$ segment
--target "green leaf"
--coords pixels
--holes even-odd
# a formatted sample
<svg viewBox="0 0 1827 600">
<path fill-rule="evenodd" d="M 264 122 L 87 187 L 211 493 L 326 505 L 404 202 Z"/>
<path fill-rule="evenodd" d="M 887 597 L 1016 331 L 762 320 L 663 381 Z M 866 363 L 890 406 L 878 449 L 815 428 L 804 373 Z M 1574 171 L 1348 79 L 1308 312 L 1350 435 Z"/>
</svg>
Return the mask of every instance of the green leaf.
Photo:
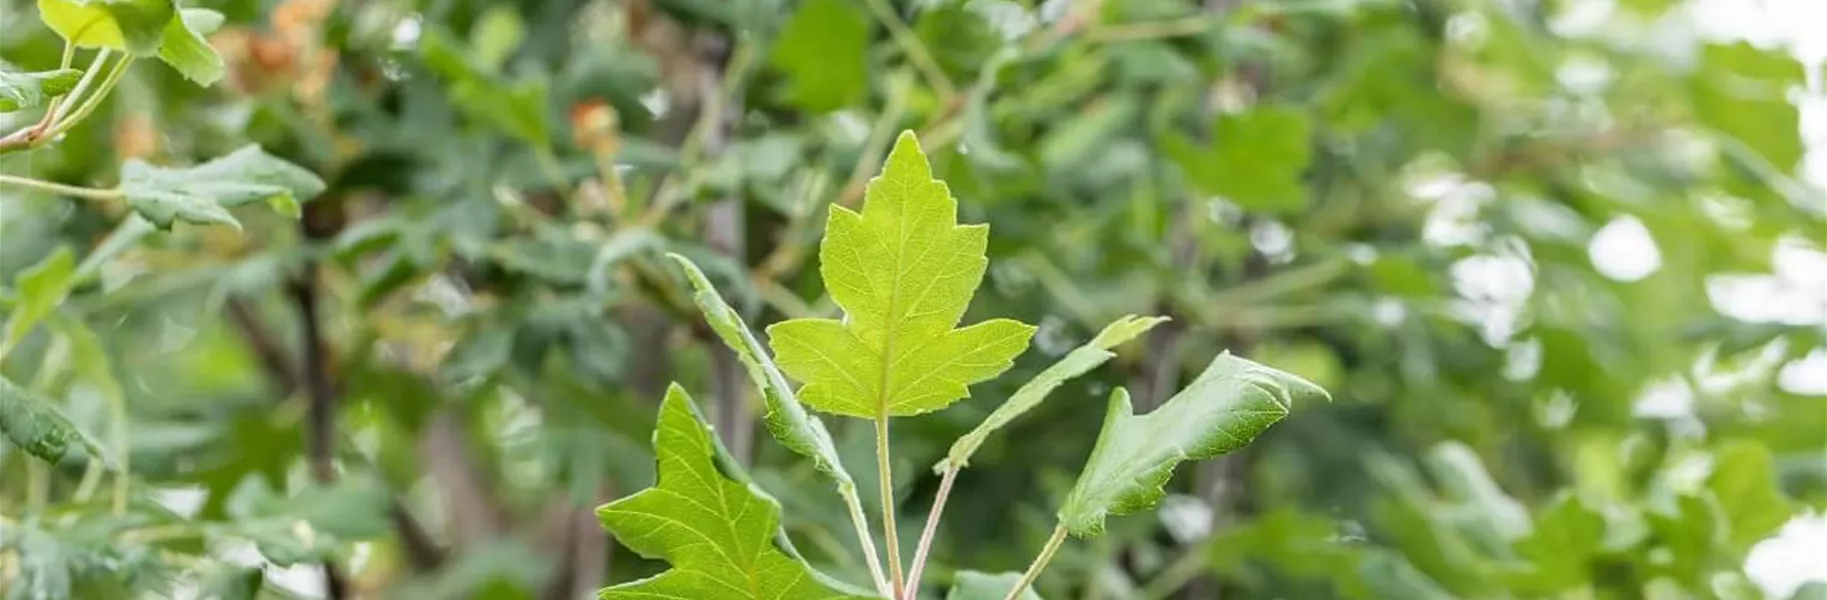
<svg viewBox="0 0 1827 600">
<path fill-rule="evenodd" d="M 1799 109 L 1787 100 L 1788 87 L 1803 85 L 1804 73 L 1801 63 L 1780 51 L 1765 51 L 1741 42 L 1728 45 L 1715 44 L 1706 46 L 1702 53 L 1699 70 L 1692 79 L 1692 95 L 1695 114 L 1701 122 L 1719 132 L 1736 138 L 1781 172 L 1788 173 L 1796 167 L 1805 151 L 1799 131 Z"/>
<path fill-rule="evenodd" d="M 769 431 L 778 441 L 796 453 L 812 460 L 815 468 L 832 478 L 843 492 L 854 488 L 854 481 L 840 461 L 834 441 L 822 421 L 805 410 L 796 397 L 790 385 L 741 317 L 724 301 L 701 270 L 687 258 L 674 252 L 666 255 L 680 265 L 695 291 L 693 298 L 710 326 L 745 366 L 751 380 L 761 393 L 767 409 L 765 421 Z"/>
<path fill-rule="evenodd" d="M 683 600 L 788 598 L 799 599 L 830 599 L 869 598 L 866 592 L 855 592 L 819 573 L 779 545 L 779 505 L 751 484 L 731 479 L 729 460 L 719 461 L 720 450 L 683 389 L 674 384 L 662 404 L 653 443 L 660 467 L 657 486 L 598 508 L 598 517 L 622 545 L 645 557 L 668 561 L 674 568 L 653 577 L 604 589 L 600 595 L 604 600 L 674 598 Z"/>
<path fill-rule="evenodd" d="M 177 17 L 176 7 L 171 0 L 37 0 L 40 16 L 46 25 L 66 40 L 79 47 L 104 48 L 123 51 L 136 56 L 151 56 L 159 50 L 167 25 Z"/>
<path fill-rule="evenodd" d="M 1059 523 L 1078 536 L 1102 534 L 1106 516 L 1127 514 L 1153 506 L 1164 495 L 1163 487 L 1180 461 L 1211 458 L 1244 447 L 1263 431 L 1286 416 L 1295 400 L 1330 399 L 1324 390 L 1296 376 L 1226 353 L 1219 356 L 1187 387 L 1150 414 L 1135 416 L 1127 392 L 1120 388 L 1112 394 L 1109 411 L 1086 466 L 1059 511 Z"/>
<path fill-rule="evenodd" d="M 19 301 L 9 317 L 4 332 L 4 339 L 0 341 L 0 357 L 10 352 L 31 330 L 40 321 L 51 314 L 67 297 L 70 290 L 75 264 L 73 255 L 67 246 L 59 246 L 55 251 L 34 265 L 20 272 L 15 283 Z"/>
<path fill-rule="evenodd" d="M 1773 533 L 1789 520 L 1794 509 L 1778 484 L 1773 459 L 1768 447 L 1760 442 L 1745 440 L 1733 440 L 1722 445 L 1715 454 L 1713 471 L 1706 484 L 1717 500 L 1728 528 L 1726 538 L 1734 551 L 1743 552 Z"/>
<path fill-rule="evenodd" d="M 1088 372 L 1116 356 L 1108 349 L 1131 340 L 1168 319 L 1164 317 L 1141 317 L 1127 315 L 1106 326 L 1093 340 L 1075 349 L 1025 384 L 973 430 L 958 439 L 952 446 L 945 460 L 934 466 L 936 471 L 943 471 L 947 468 L 962 468 L 968 465 L 969 458 L 984 442 L 990 434 L 1041 403 L 1049 394 L 1067 381 Z"/>
<path fill-rule="evenodd" d="M 1538 520 L 1530 534 L 1516 543 L 1517 552 L 1534 564 L 1524 583 L 1533 594 L 1546 595 L 1591 581 L 1592 569 L 1590 562 L 1599 551 L 1606 524 L 1604 517 L 1586 507 L 1578 498 L 1568 494 L 1557 499 Z"/>
<path fill-rule="evenodd" d="M 48 400 L 0 376 L 0 430 L 10 442 L 45 461 L 54 463 L 61 460 L 73 444 L 80 445 L 97 458 L 102 456 L 94 442 L 86 436 Z"/>
<path fill-rule="evenodd" d="M 912 415 L 940 409 L 969 394 L 967 386 L 1002 373 L 1026 347 L 1035 328 L 1010 319 L 995 319 L 954 330 L 985 272 L 988 225 L 956 225 L 956 203 L 945 184 L 933 179 L 928 162 L 912 132 L 903 133 L 895 145 L 880 176 L 870 181 L 862 214 L 833 204 L 820 254 L 821 272 L 830 295 L 845 310 L 846 320 L 793 319 L 769 327 L 770 341 L 782 369 L 804 383 L 800 398 L 812 408 L 836 414 L 872 419 Z"/>
<path fill-rule="evenodd" d="M 967 570 L 958 572 L 951 589 L 946 596 L 946 600 L 1003 600 L 1011 589 L 1021 581 L 1022 573 L 1008 572 L 993 574 Z M 1020 595 L 1020 600 L 1042 600 L 1031 586 Z"/>
<path fill-rule="evenodd" d="M 1266 106 L 1244 113 L 1222 115 L 1214 122 L 1210 135 L 1211 147 L 1200 147 L 1183 135 L 1169 134 L 1164 140 L 1164 152 L 1180 166 L 1194 187 L 1205 193 L 1222 196 L 1246 210 L 1276 213 L 1297 211 L 1306 205 L 1306 193 L 1300 177 L 1310 161 L 1311 120 L 1305 113 L 1295 108 Z"/>
<path fill-rule="evenodd" d="M 791 102 L 808 111 L 823 113 L 861 101 L 868 90 L 867 58 L 870 20 L 857 3 L 844 0 L 808 0 L 801 5 L 784 27 L 770 55 L 771 65 L 787 75 L 790 80 L 788 96 Z"/>
<path fill-rule="evenodd" d="M 68 68 L 51 71 L 21 73 L 17 72 L 0 71 L 0 112 L 10 112 L 33 107 L 43 104 L 52 98 L 69 92 L 81 79 L 83 71 Z"/>
<path fill-rule="evenodd" d="M 132 158 L 123 165 L 120 189 L 133 209 L 160 228 L 167 229 L 177 220 L 200 224 L 220 223 L 239 227 L 239 222 L 228 212 L 227 207 L 278 199 L 296 203 L 307 202 L 325 190 L 325 184 L 316 175 L 298 166 L 267 154 L 256 145 L 248 145 L 228 155 L 191 167 L 173 168 L 156 167 Z"/>
<path fill-rule="evenodd" d="M 520 47 L 525 35 L 525 25 L 516 9 L 509 5 L 494 5 L 484 13 L 470 31 L 470 44 L 481 66 L 492 72 L 497 71 L 516 48 Z"/>
<path fill-rule="evenodd" d="M 220 12 L 198 9 L 184 9 L 181 18 L 170 19 L 164 29 L 158 50 L 158 57 L 186 78 L 202 86 L 209 86 L 220 80 L 225 72 L 224 62 L 214 49 L 203 37 L 206 31 L 219 26 L 223 20 Z"/>
</svg>

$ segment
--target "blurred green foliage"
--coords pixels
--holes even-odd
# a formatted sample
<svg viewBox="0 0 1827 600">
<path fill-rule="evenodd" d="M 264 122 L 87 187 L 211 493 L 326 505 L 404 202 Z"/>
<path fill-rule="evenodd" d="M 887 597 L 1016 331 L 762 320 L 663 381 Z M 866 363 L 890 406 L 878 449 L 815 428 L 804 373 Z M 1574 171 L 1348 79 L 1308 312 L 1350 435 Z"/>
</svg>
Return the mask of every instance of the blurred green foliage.
<svg viewBox="0 0 1827 600">
<path fill-rule="evenodd" d="M 0 595 L 7 598 L 292 597 L 320 587 L 326 558 L 352 598 L 575 598 L 663 571 L 603 536 L 592 509 L 655 481 L 650 438 L 667 381 L 689 388 L 732 453 L 781 504 L 788 536 L 815 567 L 851 583 L 868 580 L 841 503 L 816 467 L 757 433 L 760 398 L 693 305 L 691 288 L 662 253 L 689 256 L 750 326 L 838 313 L 818 279 L 818 241 L 830 205 L 856 207 L 897 131 L 914 129 L 959 203 L 960 221 L 992 224 L 989 273 L 964 320 L 1009 316 L 1040 327 L 1008 377 L 971 388 L 971 398 L 896 429 L 902 532 L 916 531 L 938 480 L 925 469 L 1023 382 L 1125 314 L 1174 317 L 985 442 L 958 479 L 922 590 L 939 599 L 959 570 L 1018 571 L 1040 546 L 1089 451 L 1112 388 L 1127 386 L 1140 413 L 1156 407 L 1222 350 L 1301 374 L 1332 392 L 1333 404 L 1305 403 L 1243 453 L 1183 467 L 1160 514 L 1112 518 L 1103 539 L 1066 545 L 1035 590 L 1044 598 L 1768 598 L 1743 567 L 1750 550 L 1790 519 L 1827 505 L 1827 397 L 1778 381 L 1827 350 L 1819 289 L 1803 291 L 1801 316 L 1780 318 L 1774 290 L 1731 305 L 1726 283 L 1786 269 L 1782 255 L 1818 253 L 1827 230 L 1823 190 L 1796 175 L 1805 147 L 1796 131 L 1808 68 L 1780 49 L 1697 37 L 1684 2 L 1537 0 L 1077 0 L 562 0 L 516 3 L 453 0 L 187 2 L 227 15 L 208 41 L 224 59 L 224 80 L 204 89 L 171 68 L 131 68 L 96 114 L 46 148 L 0 156 L 0 173 L 103 188 L 122 183 L 125 160 L 177 171 L 252 144 L 321 176 L 325 191 L 299 215 L 207 205 L 241 224 L 153 232 L 120 204 L 0 188 L 0 306 L 8 322 L 0 410 L 7 434 L 64 420 L 74 429 L 52 464 L 0 442 Z M 27 0 L 0 0 L 0 69 L 53 72 L 63 48 Z M 850 419 L 830 431 L 865 500 L 877 490 L 868 425 Z M 1606 266 L 1625 250 L 1594 242 L 1635 230 L 1653 243 L 1655 264 L 1634 271 Z M 30 109 L 0 115 L 0 135 L 38 122 Z"/>
</svg>

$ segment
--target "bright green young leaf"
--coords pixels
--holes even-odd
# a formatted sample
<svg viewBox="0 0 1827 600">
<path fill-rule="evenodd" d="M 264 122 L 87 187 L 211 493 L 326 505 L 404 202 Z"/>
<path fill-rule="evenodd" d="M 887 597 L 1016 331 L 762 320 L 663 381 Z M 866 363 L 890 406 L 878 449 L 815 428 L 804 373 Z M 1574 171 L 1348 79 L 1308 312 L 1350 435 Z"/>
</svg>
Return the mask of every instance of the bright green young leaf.
<svg viewBox="0 0 1827 600">
<path fill-rule="evenodd" d="M 678 263 L 695 290 L 694 301 L 703 313 L 706 321 L 745 366 L 752 381 L 761 393 L 767 409 L 765 420 L 770 433 L 790 450 L 812 460 L 815 468 L 833 478 L 843 493 L 854 488 L 854 481 L 840 461 L 834 441 L 822 421 L 807 412 L 794 395 L 793 389 L 740 316 L 721 297 L 701 270 L 688 259 L 674 252 L 667 256 Z"/>
<path fill-rule="evenodd" d="M 805 384 L 799 393 L 803 402 L 816 409 L 836 414 L 872 419 L 919 414 L 940 409 L 968 395 L 968 385 L 999 375 L 1026 348 L 1035 328 L 1010 319 L 994 319 L 955 330 L 986 269 L 987 225 L 957 225 L 956 202 L 944 183 L 932 179 L 930 167 L 912 132 L 903 133 L 890 153 L 882 175 L 869 182 L 862 214 L 832 205 L 820 254 L 821 274 L 832 297 L 845 311 L 846 319 L 793 319 L 767 329 L 781 369 Z"/>
<path fill-rule="evenodd" d="M 1788 101 L 1788 88 L 1804 85 L 1804 71 L 1801 63 L 1779 50 L 1760 50 L 1745 42 L 1727 45 L 1715 44 L 1706 46 L 1702 53 L 1699 69 L 1692 82 L 1693 106 L 1699 121 L 1716 131 L 1731 136 L 1765 159 L 1779 171 L 1787 172 L 1795 168 L 1802 156 L 1804 148 L 1799 132 L 1799 109 Z"/>
<path fill-rule="evenodd" d="M 934 466 L 936 471 L 967 466 L 970 456 L 982 445 L 989 435 L 1042 402 L 1049 394 L 1067 381 L 1088 372 L 1116 356 L 1108 349 L 1131 340 L 1168 319 L 1164 317 L 1140 317 L 1128 315 L 1106 326 L 1093 340 L 1075 349 L 1025 384 L 972 431 L 959 438 L 952 446 L 945 460 Z"/>
<path fill-rule="evenodd" d="M 1536 522 L 1531 533 L 1515 543 L 1518 553 L 1532 564 L 1520 583 L 1535 594 L 1544 595 L 1578 586 L 1592 579 L 1590 560 L 1599 552 L 1606 525 L 1604 517 L 1588 508 L 1576 497 L 1570 494 L 1557 499 Z"/>
<path fill-rule="evenodd" d="M 780 544 L 779 504 L 748 482 L 733 480 L 731 460 L 719 460 L 720 448 L 682 388 L 672 385 L 660 409 L 654 444 L 659 466 L 657 485 L 597 509 L 600 520 L 622 545 L 645 557 L 667 561 L 674 568 L 653 577 L 604 589 L 599 596 L 605 600 L 665 599 L 692 600 L 719 599 L 861 599 L 871 597 L 820 574 Z"/>
<path fill-rule="evenodd" d="M 66 298 L 72 285 L 72 276 L 75 266 L 74 256 L 68 247 L 61 246 L 51 254 L 18 275 L 14 286 L 17 291 L 19 302 L 8 318 L 4 332 L 4 339 L 0 339 L 0 357 L 10 351 L 42 320 L 51 314 Z"/>
<path fill-rule="evenodd" d="M 1306 113 L 1291 107 L 1264 106 L 1244 113 L 1223 115 L 1214 122 L 1207 147 L 1201 147 L 1183 135 L 1171 134 L 1163 140 L 1165 153 L 1176 162 L 1193 185 L 1202 192 L 1222 196 L 1248 211 L 1283 212 L 1297 211 L 1306 205 L 1306 194 L 1301 178 L 1309 162 L 1312 123 Z"/>
<path fill-rule="evenodd" d="M 1102 534 L 1106 516 L 1127 514 L 1153 506 L 1164 495 L 1163 487 L 1180 461 L 1207 459 L 1239 449 L 1286 416 L 1296 400 L 1330 399 L 1324 390 L 1296 376 L 1226 353 L 1217 357 L 1189 386 L 1176 394 L 1158 409 L 1146 415 L 1135 415 L 1127 393 L 1120 388 L 1112 394 L 1109 412 L 1084 470 L 1057 514 L 1062 525 L 1075 534 L 1082 536 Z"/>
<path fill-rule="evenodd" d="M 48 27 L 76 46 L 120 50 L 136 56 L 149 56 L 157 53 L 168 24 L 177 18 L 177 10 L 172 0 L 37 0 L 40 16 Z"/>
<path fill-rule="evenodd" d="M 43 104 L 52 98 L 69 92 L 81 79 L 82 71 L 75 69 L 59 69 L 59 70 L 39 72 L 16 72 L 0 71 L 0 112 L 10 112 L 33 107 Z"/>
<path fill-rule="evenodd" d="M 95 443 L 83 433 L 48 400 L 0 376 L 0 430 L 10 442 L 36 457 L 53 463 L 61 460 L 73 444 L 81 446 L 97 457 L 102 456 Z"/>
<path fill-rule="evenodd" d="M 184 9 L 180 18 L 171 19 L 164 28 L 158 50 L 159 58 L 188 79 L 202 86 L 209 86 L 220 80 L 225 72 L 223 60 L 202 36 L 222 23 L 222 13 L 201 9 Z"/>
<path fill-rule="evenodd" d="M 1768 446 L 1755 441 L 1733 440 L 1718 446 L 1713 471 L 1706 484 L 1717 500 L 1727 526 L 1726 538 L 1734 551 L 1742 552 L 1773 533 L 1789 520 L 1794 509 L 1779 486 L 1773 459 Z"/>
<path fill-rule="evenodd" d="M 470 45 L 480 65 L 492 72 L 498 71 L 505 61 L 521 44 L 525 36 L 525 25 L 514 5 L 497 4 L 485 11 L 470 31 Z"/>
<path fill-rule="evenodd" d="M 248 145 L 232 153 L 198 165 L 182 168 L 157 167 L 132 158 L 123 165 L 120 189 L 133 209 L 160 228 L 169 229 L 173 222 L 180 220 L 200 224 L 220 223 L 239 227 L 239 222 L 227 211 L 228 207 L 264 201 L 272 202 L 285 213 L 296 214 L 295 210 L 284 209 L 312 199 L 325 189 L 325 183 L 314 174 L 298 166 L 267 154 L 256 145 Z"/>
<path fill-rule="evenodd" d="M 781 32 L 770 56 L 771 65 L 787 75 L 791 81 L 788 96 L 791 102 L 811 112 L 827 112 L 858 102 L 868 90 L 867 62 L 870 20 L 861 5 L 847 0 L 810 0 L 802 3 Z"/>
<path fill-rule="evenodd" d="M 946 600 L 1004 600 L 1012 588 L 1020 582 L 1022 573 L 1008 572 L 992 574 L 969 570 L 957 572 L 953 586 L 946 596 Z M 1020 595 L 1020 600 L 1043 600 L 1030 586 Z"/>
</svg>

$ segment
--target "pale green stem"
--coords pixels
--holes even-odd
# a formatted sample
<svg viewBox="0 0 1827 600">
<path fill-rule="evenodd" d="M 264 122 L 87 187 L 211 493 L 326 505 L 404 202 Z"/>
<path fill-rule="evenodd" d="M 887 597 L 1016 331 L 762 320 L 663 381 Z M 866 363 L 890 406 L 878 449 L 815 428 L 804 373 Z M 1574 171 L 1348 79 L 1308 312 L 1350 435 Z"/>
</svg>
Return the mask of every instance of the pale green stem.
<svg viewBox="0 0 1827 600">
<path fill-rule="evenodd" d="M 886 598 L 893 598 L 893 589 L 884 575 L 879 556 L 860 500 L 853 485 L 839 490 L 847 506 L 852 524 L 857 534 L 872 581 L 877 591 Z"/>
<path fill-rule="evenodd" d="M 889 417 L 884 410 L 876 420 L 876 434 L 880 499 L 891 583 L 891 599 L 900 597 L 904 583 L 899 550 L 892 477 L 889 438 Z"/>
<path fill-rule="evenodd" d="M 66 115 L 61 115 L 48 134 L 43 137 L 41 141 L 55 138 L 67 132 L 97 109 L 123 77 L 134 59 L 125 56 L 112 66 L 106 78 L 96 90 L 87 97 L 80 100 L 74 111 Z"/>
<path fill-rule="evenodd" d="M 0 187 L 12 186 L 25 188 L 53 194 L 58 194 L 86 199 L 107 201 L 120 199 L 123 195 L 117 190 L 89 188 L 62 184 L 29 178 L 0 174 Z"/>
<path fill-rule="evenodd" d="M 49 129 L 68 105 L 62 101 L 79 102 L 84 94 L 98 78 L 105 79 L 104 75 L 106 61 L 112 53 L 106 49 L 100 49 L 94 56 L 79 82 L 67 93 L 53 100 L 47 109 L 45 115 L 37 127 L 41 132 Z"/>
<path fill-rule="evenodd" d="M 1064 524 L 1057 526 L 1039 554 L 1004 600 L 1018 600 L 1024 591 L 1032 585 L 1066 540 L 1068 532 Z"/>
<path fill-rule="evenodd" d="M 928 554 L 949 495 L 959 469 L 957 465 L 948 465 L 943 474 L 930 511 L 912 560 L 907 582 L 907 590 L 903 597 L 907 600 L 916 600 Z"/>
<path fill-rule="evenodd" d="M 41 132 L 50 125 L 58 110 L 60 103 L 69 94 L 52 97 L 47 104 L 43 117 L 34 127 Z M 76 49 L 75 45 L 66 40 L 60 63 L 60 69 L 68 69 L 73 65 Z M 86 71 L 84 76 L 79 82 L 78 87 L 83 86 L 90 79 Z"/>
<path fill-rule="evenodd" d="M 125 515 L 128 503 L 130 476 L 129 424 L 125 401 L 120 393 L 107 393 L 110 423 L 109 445 L 113 447 L 117 463 L 113 481 L 111 505 L 114 516 L 121 517 Z M 112 389 L 119 391 L 118 385 Z"/>
<path fill-rule="evenodd" d="M 1144 585 L 1141 590 L 1135 597 L 1141 600 L 1162 600 L 1167 598 L 1205 571 L 1208 553 L 1203 545 L 1190 550 L 1165 567 L 1160 573 Z"/>
</svg>

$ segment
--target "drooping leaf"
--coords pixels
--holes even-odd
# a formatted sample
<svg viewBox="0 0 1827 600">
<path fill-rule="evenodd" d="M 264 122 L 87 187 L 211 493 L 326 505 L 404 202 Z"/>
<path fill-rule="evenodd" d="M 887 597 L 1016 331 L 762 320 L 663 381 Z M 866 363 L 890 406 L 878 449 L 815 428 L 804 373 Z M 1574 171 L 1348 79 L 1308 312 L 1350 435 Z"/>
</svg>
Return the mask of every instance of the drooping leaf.
<svg viewBox="0 0 1827 600">
<path fill-rule="evenodd" d="M 8 317 L 4 331 L 4 339 L 0 339 L 0 357 L 9 352 L 42 320 L 51 314 L 66 298 L 72 285 L 72 275 L 75 267 L 73 255 L 67 246 L 59 246 L 55 251 L 18 275 L 14 285 L 20 301 Z"/>
<path fill-rule="evenodd" d="M 779 505 L 750 484 L 732 479 L 727 473 L 731 461 L 718 461 L 719 447 L 683 389 L 674 384 L 662 404 L 653 444 L 660 465 L 656 486 L 598 508 L 598 517 L 620 543 L 642 556 L 668 561 L 673 568 L 654 577 L 605 588 L 600 595 L 604 600 L 637 599 L 862 599 L 870 595 L 829 579 L 780 546 Z"/>
<path fill-rule="evenodd" d="M 225 72 L 224 61 L 202 36 L 219 26 L 223 19 L 221 13 L 204 9 L 183 9 L 180 18 L 171 19 L 164 28 L 158 50 L 158 57 L 186 78 L 201 86 L 209 86 L 220 80 Z"/>
<path fill-rule="evenodd" d="M 1020 582 L 1022 573 L 1008 572 L 992 574 L 966 570 L 957 573 L 952 587 L 945 600 L 1004 600 L 1012 588 Z M 1030 586 L 1020 596 L 1020 600 L 1043 600 Z"/>
<path fill-rule="evenodd" d="M 87 48 L 104 48 L 123 51 L 138 56 L 149 56 L 157 53 L 167 25 L 178 16 L 173 0 L 37 0 L 40 17 L 47 26 L 74 45 Z"/>
<path fill-rule="evenodd" d="M 1734 551 L 1743 552 L 1773 533 L 1789 520 L 1793 509 L 1778 483 L 1773 459 L 1768 447 L 1756 441 L 1732 440 L 1721 445 L 1717 451 L 1713 471 L 1706 484 L 1717 500 L 1727 526 L 1725 536 Z"/>
<path fill-rule="evenodd" d="M 239 222 L 227 211 L 228 207 L 264 201 L 292 207 L 314 198 L 325 190 L 325 183 L 314 174 L 298 166 L 267 154 L 258 145 L 249 145 L 229 154 L 198 165 L 182 168 L 157 167 L 132 158 L 123 165 L 120 189 L 133 209 L 157 226 L 167 229 L 177 220 L 200 224 L 226 224 L 239 227 Z"/>
<path fill-rule="evenodd" d="M 1202 147 L 1184 136 L 1173 134 L 1164 139 L 1164 150 L 1180 167 L 1195 187 L 1206 193 L 1222 196 L 1247 210 L 1275 213 L 1297 211 L 1306 205 L 1306 195 L 1301 179 L 1310 159 L 1311 119 L 1302 111 L 1289 107 L 1265 106 L 1243 113 L 1220 116 L 1213 124 L 1208 146 Z"/>
<path fill-rule="evenodd" d="M 970 456 L 982 445 L 989 435 L 1039 404 L 1053 391 L 1069 380 L 1084 374 L 1108 361 L 1116 355 L 1108 349 L 1131 340 L 1168 319 L 1164 317 L 1140 317 L 1129 315 L 1110 323 L 1092 340 L 1072 351 L 1021 387 L 974 429 L 957 440 L 952 446 L 945 460 L 935 466 L 936 471 L 967 466 Z"/>
<path fill-rule="evenodd" d="M 845 0 L 809 0 L 801 4 L 784 26 L 770 55 L 772 65 L 790 77 L 789 97 L 791 102 L 808 111 L 826 112 L 852 104 L 861 99 L 868 89 L 867 63 L 870 19 L 859 4 Z"/>
<path fill-rule="evenodd" d="M 1241 448 L 1270 426 L 1284 418 L 1296 400 L 1330 399 L 1324 390 L 1296 376 L 1226 353 L 1219 356 L 1188 386 L 1150 414 L 1135 416 L 1127 392 L 1120 388 L 1112 394 L 1109 411 L 1086 466 L 1057 514 L 1061 524 L 1078 536 L 1101 534 L 1106 516 L 1126 514 L 1153 506 L 1165 494 L 1162 488 L 1179 462 L 1209 458 Z"/>
<path fill-rule="evenodd" d="M 69 92 L 81 79 L 83 71 L 65 68 L 51 71 L 35 72 L 20 72 L 0 71 L 0 112 L 11 112 L 40 105 L 55 97 Z"/>
<path fill-rule="evenodd" d="M 92 440 L 86 436 L 48 400 L 0 376 L 0 430 L 11 443 L 48 462 L 59 462 L 74 444 L 82 446 L 95 456 L 100 457 Z"/>
<path fill-rule="evenodd" d="M 767 409 L 765 420 L 770 433 L 781 443 L 796 453 L 812 460 L 815 468 L 833 479 L 844 494 L 856 484 L 842 465 L 830 433 L 819 418 L 808 413 L 797 399 L 790 385 L 743 320 L 721 297 L 701 270 L 687 258 L 675 253 L 668 253 L 668 257 L 680 265 L 695 291 L 693 299 L 704 315 L 705 320 L 745 366 L 751 380 L 761 393 Z"/>
<path fill-rule="evenodd" d="M 1005 371 L 1025 348 L 1035 328 L 1010 319 L 994 319 L 955 330 L 986 269 L 987 225 L 957 225 L 956 202 L 944 183 L 932 179 L 930 167 L 912 132 L 901 134 L 880 176 L 868 183 L 862 214 L 833 205 L 820 252 L 821 274 L 832 297 L 845 311 L 846 319 L 791 319 L 768 328 L 770 340 L 782 370 L 804 383 L 799 397 L 812 408 L 836 414 L 872 419 L 919 414 L 940 409 L 969 394 L 967 386 Z"/>
</svg>

